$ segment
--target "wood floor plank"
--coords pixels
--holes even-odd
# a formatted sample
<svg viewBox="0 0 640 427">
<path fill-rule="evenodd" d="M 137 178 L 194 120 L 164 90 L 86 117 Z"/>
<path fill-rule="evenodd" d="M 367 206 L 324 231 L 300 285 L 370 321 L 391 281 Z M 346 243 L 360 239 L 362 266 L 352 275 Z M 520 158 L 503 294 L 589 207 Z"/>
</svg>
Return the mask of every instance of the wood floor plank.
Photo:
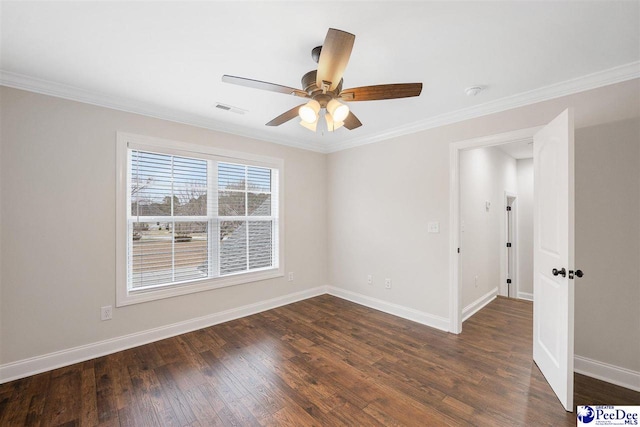
<svg viewBox="0 0 640 427">
<path fill-rule="evenodd" d="M 80 397 L 81 401 L 81 420 L 88 425 L 98 425 L 96 390 L 95 371 L 93 366 L 91 365 L 82 370 L 81 375 L 81 393 Z"/>
<path fill-rule="evenodd" d="M 94 367 L 96 378 L 96 398 L 98 414 L 98 421 L 101 423 L 111 422 L 113 420 L 118 420 L 118 415 L 117 402 L 114 391 L 113 374 L 113 363 L 118 359 L 118 355 L 111 355 L 96 359 Z"/>
<path fill-rule="evenodd" d="M 187 400 L 177 383 L 168 366 L 164 366 L 158 367 L 153 370 L 158 380 L 160 386 L 158 392 L 164 396 L 171 406 L 172 412 L 167 406 L 167 414 L 169 418 L 173 418 L 171 422 L 177 425 L 186 425 L 195 421 L 196 418 L 187 402 Z"/>
<path fill-rule="evenodd" d="M 240 426 L 241 422 L 237 419 L 221 397 L 210 384 L 204 384 L 198 388 L 203 396 L 215 411 L 218 417 L 222 421 L 222 425 L 229 426 Z"/>
<path fill-rule="evenodd" d="M 50 420 L 52 425 L 63 425 L 68 423 L 72 423 L 80 418 L 81 414 L 79 397 L 81 386 L 81 364 L 58 369 L 52 372 L 50 389 L 51 393 L 46 397 L 43 418 Z"/>
<path fill-rule="evenodd" d="M 223 421 L 219 417 L 211 403 L 202 392 L 201 387 L 196 387 L 185 392 L 185 396 L 189 405 L 191 408 L 197 420 L 205 425 L 223 425 Z"/>
<path fill-rule="evenodd" d="M 119 426 L 254 426 L 417 425 L 462 425 L 497 426 L 530 425 L 576 426 L 575 413 L 566 413 L 532 359 L 532 303 L 499 297 L 465 322 L 463 334 L 453 335 L 327 295 L 321 296 L 56 370 L 0 385 L 0 426 L 61 426 L 80 425 Z M 574 404 L 640 404 L 640 393 L 576 374 Z"/>
<path fill-rule="evenodd" d="M 23 423 L 27 416 L 27 412 L 29 407 L 29 401 L 23 399 L 23 395 L 27 395 L 28 391 L 32 385 L 33 378 L 28 378 L 21 382 L 14 382 L 11 387 L 4 387 L 0 393 L 0 425 L 6 425 L 19 424 Z"/>
<path fill-rule="evenodd" d="M 44 407 L 50 383 L 51 375 L 45 373 L 43 374 L 39 374 L 32 377 L 31 389 L 33 393 L 29 402 L 29 406 L 25 422 L 24 423 L 25 426 L 38 426 L 42 424 Z"/>
</svg>

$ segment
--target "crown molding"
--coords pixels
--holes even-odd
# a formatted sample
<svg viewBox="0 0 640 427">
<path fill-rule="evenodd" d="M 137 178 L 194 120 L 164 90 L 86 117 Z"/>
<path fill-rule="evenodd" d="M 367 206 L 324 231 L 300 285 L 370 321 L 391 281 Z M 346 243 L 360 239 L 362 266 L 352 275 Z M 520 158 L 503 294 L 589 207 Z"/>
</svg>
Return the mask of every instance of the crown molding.
<svg viewBox="0 0 640 427">
<path fill-rule="evenodd" d="M 271 137 L 263 131 L 225 124 L 205 117 L 120 97 L 113 96 L 102 93 L 90 91 L 76 87 L 62 84 L 21 74 L 0 70 L 0 85 L 51 96 L 117 110 L 184 124 L 197 127 L 259 140 L 322 153 L 326 152 L 324 144 L 307 141 L 298 141 Z"/>
<path fill-rule="evenodd" d="M 322 143 L 271 136 L 265 131 L 230 125 L 197 115 L 101 93 L 89 91 L 79 88 L 11 72 L 0 70 L 0 85 L 118 110 L 147 116 L 273 143 L 321 153 L 330 153 L 418 132 L 532 104 L 638 78 L 640 78 L 640 60 L 627 64 L 496 100 L 475 106 L 431 117 L 370 136 L 348 139 L 342 142 L 328 146 Z"/>
<path fill-rule="evenodd" d="M 365 137 L 349 140 L 337 147 L 328 148 L 327 152 L 333 152 L 381 141 L 471 119 L 569 95 L 605 86 L 630 80 L 640 78 L 640 60 L 624 65 L 546 86 L 533 90 L 502 98 L 482 104 L 427 118 L 423 120 L 398 127 L 372 137 Z"/>
</svg>

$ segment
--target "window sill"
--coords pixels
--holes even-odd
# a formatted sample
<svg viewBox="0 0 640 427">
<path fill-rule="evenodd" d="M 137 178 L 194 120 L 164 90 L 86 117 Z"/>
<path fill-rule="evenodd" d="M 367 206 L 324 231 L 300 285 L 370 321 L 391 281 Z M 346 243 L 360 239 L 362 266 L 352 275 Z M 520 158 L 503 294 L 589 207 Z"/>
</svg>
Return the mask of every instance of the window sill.
<svg viewBox="0 0 640 427">
<path fill-rule="evenodd" d="M 237 274 L 218 278 L 208 279 L 204 279 L 160 288 L 141 290 L 128 290 L 125 295 L 116 294 L 116 306 L 120 307 L 188 294 L 216 289 L 275 278 L 284 277 L 284 272 L 280 269 L 270 269 L 257 272 Z"/>
</svg>

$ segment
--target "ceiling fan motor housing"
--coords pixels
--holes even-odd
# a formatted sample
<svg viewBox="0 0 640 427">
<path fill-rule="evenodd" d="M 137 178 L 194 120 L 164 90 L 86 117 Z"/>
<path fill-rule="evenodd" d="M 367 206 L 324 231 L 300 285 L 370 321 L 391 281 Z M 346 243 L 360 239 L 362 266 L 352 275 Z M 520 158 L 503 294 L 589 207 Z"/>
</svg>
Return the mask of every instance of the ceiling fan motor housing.
<svg viewBox="0 0 640 427">
<path fill-rule="evenodd" d="M 340 82 L 334 91 L 328 91 L 325 93 L 323 93 L 322 89 L 317 87 L 316 80 L 317 70 L 312 70 L 307 73 L 303 76 L 301 81 L 303 90 L 308 93 L 311 98 L 319 102 L 322 108 L 326 108 L 327 103 L 332 99 L 338 96 L 342 89 L 343 79 L 340 80 Z"/>
</svg>

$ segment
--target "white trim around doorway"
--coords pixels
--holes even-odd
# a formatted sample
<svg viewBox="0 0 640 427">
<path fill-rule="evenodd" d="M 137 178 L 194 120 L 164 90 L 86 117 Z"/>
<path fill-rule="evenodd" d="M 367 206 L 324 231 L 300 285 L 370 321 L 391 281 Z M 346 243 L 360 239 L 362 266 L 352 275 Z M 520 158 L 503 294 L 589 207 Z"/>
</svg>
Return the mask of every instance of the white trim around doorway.
<svg viewBox="0 0 640 427">
<path fill-rule="evenodd" d="M 459 230 L 460 216 L 459 208 L 460 204 L 460 184 L 459 155 L 460 151 L 492 146 L 515 142 L 532 141 L 534 134 L 543 127 L 539 126 L 510 132 L 454 142 L 450 146 L 450 225 L 449 229 L 450 251 L 450 261 L 449 284 L 450 292 L 449 317 L 450 333 L 459 334 L 462 330 L 462 318 L 461 296 L 459 278 L 459 262 L 460 234 Z"/>
<path fill-rule="evenodd" d="M 519 271 L 518 266 L 519 256 L 518 251 L 519 247 L 518 232 L 518 223 L 517 219 L 518 211 L 518 194 L 504 190 L 503 215 L 506 211 L 510 198 L 513 199 L 512 208 L 512 233 L 509 237 L 509 228 L 506 219 L 504 219 L 503 229 L 505 246 L 509 240 L 512 244 L 512 255 L 511 266 L 513 270 L 511 275 L 512 283 L 514 287 L 511 297 L 517 298 L 519 286 Z M 504 257 L 504 267 L 501 272 L 501 286 L 499 295 L 510 297 L 509 292 L 509 287 L 507 283 L 507 272 L 509 269 L 509 263 L 505 248 L 502 249 L 505 251 Z"/>
</svg>

